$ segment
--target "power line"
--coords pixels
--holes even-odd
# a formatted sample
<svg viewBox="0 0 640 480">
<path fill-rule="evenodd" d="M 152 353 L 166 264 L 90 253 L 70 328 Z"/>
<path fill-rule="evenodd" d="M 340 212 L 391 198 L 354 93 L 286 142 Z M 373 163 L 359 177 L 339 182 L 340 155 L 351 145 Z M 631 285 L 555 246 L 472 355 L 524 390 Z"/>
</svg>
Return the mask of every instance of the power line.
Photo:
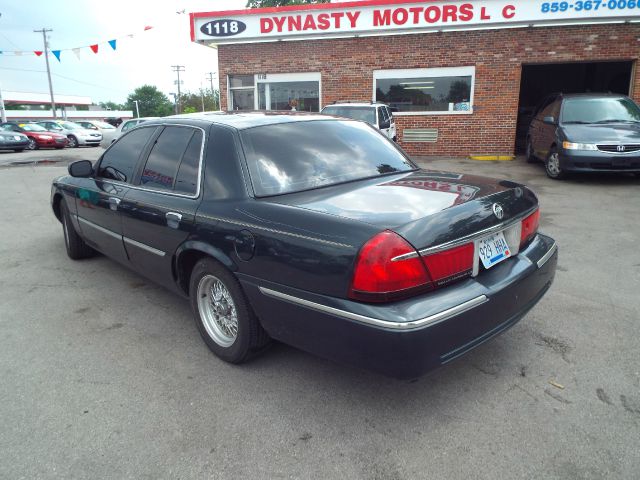
<svg viewBox="0 0 640 480">
<path fill-rule="evenodd" d="M 70 81 L 86 85 L 91 86 L 105 90 L 108 90 L 122 94 L 126 91 L 116 89 L 79 80 L 69 77 L 54 73 L 50 73 L 54 77 L 61 78 Z M 0 70 L 20 71 L 25 72 L 46 73 L 46 70 L 25 69 L 19 68 L 4 67 L 0 67 Z"/>
</svg>

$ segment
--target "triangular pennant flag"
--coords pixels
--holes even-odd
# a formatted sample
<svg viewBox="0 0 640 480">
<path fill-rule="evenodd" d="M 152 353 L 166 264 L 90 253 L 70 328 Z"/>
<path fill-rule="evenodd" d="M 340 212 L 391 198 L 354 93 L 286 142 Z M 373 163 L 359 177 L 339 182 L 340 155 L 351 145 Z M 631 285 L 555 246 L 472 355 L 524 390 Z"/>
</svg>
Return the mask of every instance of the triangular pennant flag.
<svg viewBox="0 0 640 480">
<path fill-rule="evenodd" d="M 95 45 L 90 45 L 91 50 L 95 53 L 97 54 L 98 53 L 99 45 L 97 44 L 93 44 Z"/>
<path fill-rule="evenodd" d="M 80 48 L 73 48 L 72 51 L 76 56 L 79 60 L 80 58 L 81 52 Z"/>
<path fill-rule="evenodd" d="M 61 50 L 51 50 L 52 54 L 56 57 L 58 61 L 61 61 L 60 56 L 61 58 Z"/>
<path fill-rule="evenodd" d="M 37 56 L 41 56 L 43 52 L 44 51 L 34 51 L 35 55 Z"/>
<path fill-rule="evenodd" d="M 144 31 L 145 31 L 149 30 L 153 28 L 152 26 L 146 26 L 144 27 Z"/>
<path fill-rule="evenodd" d="M 116 50 L 116 39 L 114 39 L 109 41 L 108 42 L 110 46 L 111 46 L 113 50 Z"/>
</svg>

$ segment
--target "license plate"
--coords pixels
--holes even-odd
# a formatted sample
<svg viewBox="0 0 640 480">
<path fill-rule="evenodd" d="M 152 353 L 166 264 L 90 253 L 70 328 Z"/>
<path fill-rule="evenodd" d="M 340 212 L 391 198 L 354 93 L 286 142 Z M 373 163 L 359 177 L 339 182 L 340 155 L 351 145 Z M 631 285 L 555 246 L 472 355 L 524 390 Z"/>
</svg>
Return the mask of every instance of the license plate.
<svg viewBox="0 0 640 480">
<path fill-rule="evenodd" d="M 479 257 L 484 267 L 488 269 L 497 264 L 505 260 L 511 256 L 511 251 L 502 232 L 499 232 L 491 236 L 477 241 L 477 249 Z"/>
</svg>

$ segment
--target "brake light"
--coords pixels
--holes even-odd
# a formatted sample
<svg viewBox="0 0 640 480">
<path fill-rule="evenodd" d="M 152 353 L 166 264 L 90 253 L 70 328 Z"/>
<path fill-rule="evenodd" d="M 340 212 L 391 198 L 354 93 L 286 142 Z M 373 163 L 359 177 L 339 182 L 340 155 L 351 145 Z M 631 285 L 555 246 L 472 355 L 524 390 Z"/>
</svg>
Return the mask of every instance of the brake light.
<svg viewBox="0 0 640 480">
<path fill-rule="evenodd" d="M 370 302 L 384 302 L 396 300 L 435 289 L 472 274 L 474 253 L 474 244 L 470 243 L 424 257 L 420 257 L 415 248 L 394 232 L 384 231 L 373 237 L 361 248 L 356 261 L 349 297 L 356 300 Z M 408 258 L 400 258 L 408 254 Z"/>
<path fill-rule="evenodd" d="M 384 302 L 407 296 L 414 292 L 431 289 L 431 283 L 426 269 L 416 250 L 406 241 L 394 232 L 385 231 L 376 235 L 361 248 L 356 261 L 352 282 L 349 295 L 353 299 L 372 302 Z M 392 260 L 407 254 L 415 254 L 416 256 L 398 260 Z"/>
<path fill-rule="evenodd" d="M 539 227 L 540 212 L 538 208 L 537 210 L 527 217 L 522 221 L 521 236 L 520 245 L 521 249 L 527 242 L 533 238 L 537 232 Z"/>
<path fill-rule="evenodd" d="M 475 248 L 473 243 L 469 243 L 464 245 L 430 255 L 423 258 L 425 264 L 432 280 L 435 286 L 439 287 L 472 274 Z"/>
</svg>

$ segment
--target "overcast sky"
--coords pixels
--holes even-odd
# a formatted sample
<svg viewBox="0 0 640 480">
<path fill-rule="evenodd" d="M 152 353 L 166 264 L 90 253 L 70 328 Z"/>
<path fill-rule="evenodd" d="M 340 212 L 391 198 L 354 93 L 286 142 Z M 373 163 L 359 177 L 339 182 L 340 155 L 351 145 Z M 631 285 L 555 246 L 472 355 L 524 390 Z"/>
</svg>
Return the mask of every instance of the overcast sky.
<svg viewBox="0 0 640 480">
<path fill-rule="evenodd" d="M 225 10 L 244 8 L 246 0 L 21 0 L 17 1 L 3 1 L 0 5 L 0 50 L 7 53 L 0 55 L 0 85 L 3 90 L 14 91 L 48 93 L 45 58 L 34 56 L 33 51 L 43 49 L 42 35 L 32 30 L 46 27 L 54 30 L 49 34 L 51 50 L 70 49 L 100 43 L 98 55 L 82 47 L 79 60 L 71 50 L 61 52 L 61 62 L 50 56 L 54 93 L 89 96 L 95 103 L 111 100 L 122 104 L 130 92 L 144 84 L 156 85 L 166 93 L 175 92 L 175 76 L 170 65 L 185 65 L 182 90 L 194 91 L 209 85 L 204 74 L 217 70 L 217 55 L 215 49 L 195 44 L 190 41 L 188 12 Z M 117 38 L 117 47 L 114 52 L 106 42 Z M 20 56 L 10 55 L 15 50 L 26 52 Z M 155 27 L 145 32 L 146 25 Z M 134 38 L 126 37 L 133 32 Z"/>
</svg>

